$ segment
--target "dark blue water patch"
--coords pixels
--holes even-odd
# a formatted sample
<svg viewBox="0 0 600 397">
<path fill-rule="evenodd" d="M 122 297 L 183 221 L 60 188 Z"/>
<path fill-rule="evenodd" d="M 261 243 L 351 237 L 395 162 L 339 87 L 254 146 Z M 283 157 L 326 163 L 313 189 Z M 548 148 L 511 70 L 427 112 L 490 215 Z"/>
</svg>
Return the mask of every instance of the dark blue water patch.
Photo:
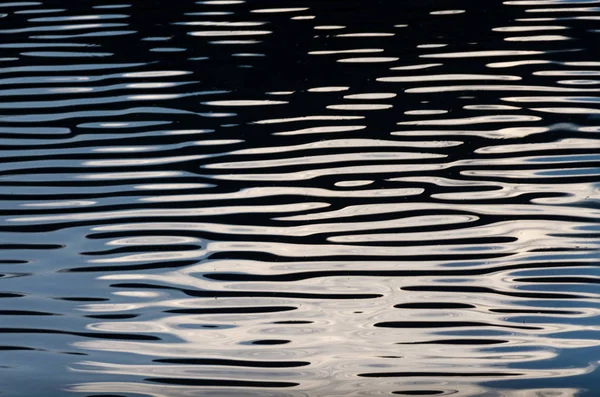
<svg viewBox="0 0 600 397">
<path fill-rule="evenodd" d="M 599 377 L 597 366 L 595 359 L 598 353 L 596 348 L 585 347 L 562 350 L 556 354 L 560 359 L 537 361 L 534 363 L 520 363 L 517 367 L 532 370 L 554 370 L 561 367 L 567 370 L 571 368 L 576 368 L 580 367 L 582 362 L 588 362 L 588 369 L 583 373 L 549 380 L 547 386 L 549 389 L 556 388 L 573 389 L 578 390 L 577 396 L 590 397 L 594 395 L 596 390 Z M 508 382 L 497 381 L 493 382 L 486 382 L 486 386 L 511 390 L 533 389 L 538 388 L 533 379 L 521 379 Z"/>
</svg>

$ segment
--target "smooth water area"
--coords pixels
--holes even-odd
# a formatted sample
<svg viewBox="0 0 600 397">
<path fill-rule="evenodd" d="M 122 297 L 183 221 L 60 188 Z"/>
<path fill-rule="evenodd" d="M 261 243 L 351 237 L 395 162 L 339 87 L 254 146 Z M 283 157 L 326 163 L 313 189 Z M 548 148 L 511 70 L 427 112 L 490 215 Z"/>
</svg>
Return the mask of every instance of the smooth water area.
<svg viewBox="0 0 600 397">
<path fill-rule="evenodd" d="M 0 2 L 0 396 L 303 397 L 366 396 L 600 397 L 600 0 L 170 0 L 41 0 Z"/>
</svg>

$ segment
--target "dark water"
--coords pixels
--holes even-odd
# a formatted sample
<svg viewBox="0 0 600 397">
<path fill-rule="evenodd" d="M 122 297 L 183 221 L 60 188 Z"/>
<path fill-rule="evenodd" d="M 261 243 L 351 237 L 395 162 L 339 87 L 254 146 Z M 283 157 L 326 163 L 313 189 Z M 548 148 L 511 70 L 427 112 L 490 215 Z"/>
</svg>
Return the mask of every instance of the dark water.
<svg viewBox="0 0 600 397">
<path fill-rule="evenodd" d="M 254 396 L 258 397 L 399 396 L 575 397 L 600 395 L 600 276 L 600 0 L 450 0 L 259 0 L 235 1 L 141 0 L 129 3 L 106 0 L 43 0 L 0 3 L 0 396 Z"/>
</svg>

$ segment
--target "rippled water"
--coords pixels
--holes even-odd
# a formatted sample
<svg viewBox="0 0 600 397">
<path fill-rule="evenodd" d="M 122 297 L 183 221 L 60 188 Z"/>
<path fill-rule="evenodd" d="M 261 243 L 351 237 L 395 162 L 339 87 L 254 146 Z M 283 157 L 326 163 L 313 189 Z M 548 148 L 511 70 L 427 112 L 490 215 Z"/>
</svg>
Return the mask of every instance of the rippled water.
<svg viewBox="0 0 600 397">
<path fill-rule="evenodd" d="M 600 241 L 600 0 L 435 1 L 431 0 L 234 0 L 228 1 L 148 0 L 126 3 L 109 0 L 43 0 L 0 2 L 0 396 L 213 396 L 302 397 L 412 395 L 567 397 L 600 395 L 599 245 Z"/>
</svg>

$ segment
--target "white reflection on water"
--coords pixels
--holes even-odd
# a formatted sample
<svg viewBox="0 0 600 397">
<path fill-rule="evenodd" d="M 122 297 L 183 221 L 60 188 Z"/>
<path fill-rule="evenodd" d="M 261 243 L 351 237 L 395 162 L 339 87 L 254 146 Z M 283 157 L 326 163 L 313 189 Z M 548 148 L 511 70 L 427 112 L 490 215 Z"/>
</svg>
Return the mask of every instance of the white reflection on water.
<svg viewBox="0 0 600 397">
<path fill-rule="evenodd" d="M 398 95 L 395 93 L 364 93 L 362 94 L 358 94 L 346 95 L 345 94 L 344 99 L 362 100 L 369 100 L 388 99 L 396 97 Z"/>
<path fill-rule="evenodd" d="M 322 233 L 345 232 L 354 231 L 409 227 L 437 226 L 472 222 L 478 219 L 477 217 L 465 215 L 449 215 L 445 216 L 419 216 L 396 219 L 389 219 L 384 221 L 364 222 L 351 222 L 285 227 L 253 226 L 248 225 L 244 226 L 210 223 L 171 223 L 170 226 L 175 229 L 181 230 L 210 231 L 217 233 L 233 235 L 257 235 L 309 236 Z M 134 224 L 129 227 L 125 225 L 117 230 L 159 230 L 164 229 L 164 224 L 158 223 L 154 224 Z M 99 228 L 95 230 L 116 230 L 113 229 Z"/>
<path fill-rule="evenodd" d="M 521 80 L 521 77 L 517 76 L 503 75 L 489 75 L 467 74 L 440 74 L 438 75 L 405 76 L 399 76 L 378 78 L 377 81 L 386 82 L 424 82 L 441 81 L 482 80 L 491 81 L 489 80 L 508 81 L 514 81 Z"/>
<path fill-rule="evenodd" d="M 199 31 L 189 32 L 188 34 L 192 36 L 201 37 L 219 37 L 242 36 L 246 36 L 269 35 L 273 33 L 270 31 L 254 30 L 233 30 L 229 31 L 219 30 L 217 31 Z"/>
<path fill-rule="evenodd" d="M 185 386 L 181 386 L 128 382 L 91 382 L 84 384 L 80 384 L 69 387 L 67 391 L 83 393 L 131 393 L 154 397 L 188 397 L 198 390 L 198 387 Z M 242 397 L 309 397 L 309 394 L 299 392 L 295 390 L 291 392 L 286 392 L 280 389 L 275 391 L 264 388 L 227 388 L 227 391 L 217 387 L 202 387 L 202 394 L 214 397 L 233 397 L 237 396 Z"/>
<path fill-rule="evenodd" d="M 379 63 L 394 62 L 398 60 L 400 58 L 392 57 L 358 57 L 354 58 L 350 58 L 338 59 L 337 62 L 344 63 Z"/>
<path fill-rule="evenodd" d="M 145 322 L 104 322 L 91 325 L 91 329 L 120 332 L 170 334 L 179 341 L 155 343 L 95 340 L 75 343 L 79 348 L 132 354 L 157 358 L 225 358 L 263 362 L 307 361 L 310 365 L 294 369 L 284 368 L 255 370 L 230 366 L 161 364 L 126 364 L 82 361 L 73 370 L 107 374 L 159 376 L 175 379 L 221 379 L 228 380 L 253 379 L 301 381 L 294 391 L 318 396 L 323 386 L 330 392 L 348 387 L 349 381 L 357 382 L 356 374 L 374 372 L 431 373 L 424 377 L 408 377 L 361 379 L 362 387 L 368 390 L 418 390 L 420 385 L 439 385 L 442 390 L 450 385 L 462 395 L 476 395 L 483 391 L 465 378 L 447 377 L 444 373 L 470 375 L 481 372 L 478 381 L 492 380 L 499 376 L 517 379 L 543 379 L 581 375 L 594 370 L 597 362 L 581 368 L 523 369 L 525 363 L 556 358 L 555 349 L 575 349 L 600 345 L 597 340 L 553 338 L 560 333 L 581 328 L 570 324 L 536 324 L 537 329 L 499 331 L 515 324 L 503 314 L 489 311 L 501 307 L 508 309 L 524 308 L 513 298 L 506 300 L 480 293 L 450 294 L 436 293 L 432 296 L 425 293 L 405 291 L 403 295 L 388 295 L 384 299 L 356 301 L 275 299 L 187 299 L 141 304 L 124 310 L 134 310 L 150 305 L 175 308 L 212 308 L 291 305 L 298 307 L 294 312 L 251 314 L 223 314 L 181 315 L 171 314 Z M 399 279 L 372 279 L 367 285 L 360 278 L 351 283 L 344 278 L 319 281 L 329 290 L 348 288 L 373 291 L 395 290 L 408 283 Z M 433 299 L 444 302 L 467 301 L 476 309 L 389 310 L 389 306 L 400 303 L 429 302 Z M 474 346 L 445 344 L 460 337 L 445 334 L 454 328 L 426 329 L 428 322 L 441 321 L 484 322 L 486 327 L 462 327 L 461 332 Z M 500 273 L 491 278 L 472 277 L 457 284 L 468 286 L 495 285 L 499 288 L 510 288 L 515 284 L 506 278 L 507 274 Z M 265 337 L 291 339 L 291 344 L 281 346 L 248 348 L 243 345 L 245 341 Z M 393 330 L 371 326 L 382 321 L 422 321 L 422 327 Z M 578 305 L 570 318 L 589 318 L 598 315 L 598 310 Z M 176 271 L 166 275 L 169 282 L 188 281 L 202 284 L 200 279 Z M 111 382 L 72 386 L 75 390 L 111 390 Z M 159 280 L 159 275 L 122 275 L 107 279 L 122 280 Z M 92 304 L 83 309 L 95 312 L 119 310 L 113 305 Z M 477 347 L 477 341 L 499 339 L 500 350 Z M 409 285 L 448 283 L 430 278 L 410 278 Z M 300 325 L 277 324 L 278 319 L 309 321 Z M 477 334 L 484 330 L 499 329 L 495 336 L 487 337 Z M 244 288 L 252 287 L 259 291 L 266 287 L 258 283 L 244 283 Z M 519 352 L 501 351 L 509 346 L 519 346 Z M 311 288 L 312 283 L 300 283 L 295 289 Z M 328 346 L 326 355 L 320 347 L 324 344 Z M 504 369 L 509 364 L 516 365 L 512 370 Z M 520 395 L 507 391 L 507 396 Z M 191 388 L 180 386 L 182 392 Z M 235 387 L 226 390 L 235 392 Z"/>
<path fill-rule="evenodd" d="M 257 9 L 250 11 L 253 13 L 271 14 L 274 13 L 290 13 L 309 10 L 309 8 L 307 7 L 297 7 L 293 8 L 291 7 L 289 8 L 273 8 Z"/>
<path fill-rule="evenodd" d="M 260 187 L 258 188 L 249 188 L 231 193 L 219 193 L 172 195 L 149 197 L 143 198 L 139 201 L 150 202 L 174 202 L 187 201 L 210 200 L 251 199 L 249 198 L 266 198 L 285 194 L 315 197 L 396 197 L 417 195 L 421 194 L 425 190 L 418 188 L 378 189 L 360 190 L 349 190 L 345 191 L 322 189 L 324 188 L 268 187 Z"/>
<path fill-rule="evenodd" d="M 363 125 L 351 125 L 347 126 L 326 126 L 305 128 L 299 130 L 276 132 L 272 135 L 285 136 L 305 135 L 310 134 L 324 134 L 342 132 L 356 131 L 365 129 L 367 127 Z"/>
</svg>

